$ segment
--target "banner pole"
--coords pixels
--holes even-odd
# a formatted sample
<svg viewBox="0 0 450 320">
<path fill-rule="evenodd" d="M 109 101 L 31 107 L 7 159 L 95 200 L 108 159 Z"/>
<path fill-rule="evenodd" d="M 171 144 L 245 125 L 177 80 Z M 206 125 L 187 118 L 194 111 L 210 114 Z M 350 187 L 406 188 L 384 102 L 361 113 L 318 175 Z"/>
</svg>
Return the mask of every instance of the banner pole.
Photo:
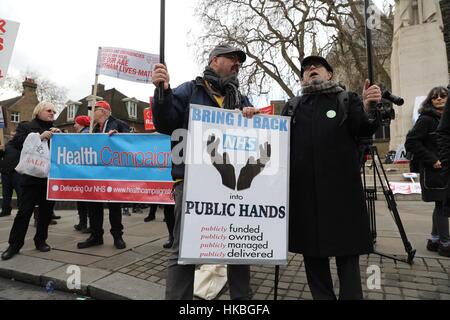
<svg viewBox="0 0 450 320">
<path fill-rule="evenodd" d="M 91 101 L 88 101 L 88 107 L 90 119 L 90 124 L 89 133 L 93 133 L 94 119 L 95 105 L 97 97 L 98 83 L 98 79 L 99 75 L 97 74 L 96 73 L 95 80 L 93 93 L 93 97 Z M 89 103 L 91 104 L 89 107 Z"/>
<path fill-rule="evenodd" d="M 160 63 L 165 64 L 165 55 L 164 57 L 165 49 L 165 0 L 161 0 L 160 11 L 160 16 L 161 14 L 160 21 Z M 162 81 L 159 85 L 158 96 L 158 102 L 160 105 L 164 104 L 164 84 Z"/>
</svg>

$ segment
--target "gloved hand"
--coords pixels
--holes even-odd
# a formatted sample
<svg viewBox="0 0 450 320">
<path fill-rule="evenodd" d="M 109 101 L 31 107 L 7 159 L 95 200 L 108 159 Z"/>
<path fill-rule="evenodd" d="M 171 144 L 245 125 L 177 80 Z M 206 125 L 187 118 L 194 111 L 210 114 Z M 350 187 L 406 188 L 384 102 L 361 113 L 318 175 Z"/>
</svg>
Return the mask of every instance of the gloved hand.
<svg viewBox="0 0 450 320">
<path fill-rule="evenodd" d="M 221 176 L 223 185 L 233 190 L 235 190 L 236 183 L 235 170 L 234 166 L 230 162 L 229 155 L 225 152 L 221 156 L 217 151 L 218 146 L 220 142 L 219 138 L 216 139 L 214 135 L 210 135 L 208 139 L 207 144 L 207 153 L 210 155 L 213 166 L 215 167 Z"/>
<path fill-rule="evenodd" d="M 250 156 L 245 166 L 241 169 L 238 180 L 237 185 L 237 191 L 244 190 L 250 188 L 251 184 L 253 180 L 264 168 L 266 164 L 270 161 L 271 151 L 271 145 L 267 142 L 265 142 L 264 147 L 260 144 L 260 158 L 255 162 L 254 157 Z"/>
</svg>

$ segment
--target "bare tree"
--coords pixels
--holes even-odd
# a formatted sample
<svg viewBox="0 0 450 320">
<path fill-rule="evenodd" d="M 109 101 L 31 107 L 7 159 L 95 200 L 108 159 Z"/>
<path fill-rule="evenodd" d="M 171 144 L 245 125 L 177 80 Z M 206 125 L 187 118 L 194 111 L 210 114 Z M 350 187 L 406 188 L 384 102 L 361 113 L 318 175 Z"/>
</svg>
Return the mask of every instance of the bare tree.
<svg viewBox="0 0 450 320">
<path fill-rule="evenodd" d="M 42 76 L 36 71 L 28 71 L 22 73 L 18 76 L 7 76 L 3 85 L 2 84 L 2 88 L 11 90 L 20 94 L 23 89 L 22 84 L 25 78 L 32 78 L 36 82 L 37 86 L 36 94 L 39 101 L 47 101 L 52 102 L 55 106 L 57 112 L 59 112 L 65 107 L 65 103 L 67 100 L 67 89 L 63 87 L 57 85 L 50 80 Z"/>
<path fill-rule="evenodd" d="M 352 79 L 351 83 L 346 83 L 348 89 L 358 90 L 367 74 L 364 33 L 363 0 L 199 0 L 196 12 L 202 24 L 202 34 L 192 41 L 192 45 L 200 46 L 199 60 L 205 63 L 208 52 L 217 43 L 232 43 L 244 49 L 250 59 L 242 71 L 242 77 L 247 80 L 244 84 L 247 94 L 259 95 L 272 89 L 275 83 L 289 97 L 295 96 L 300 89 L 300 61 L 312 52 L 330 58 L 337 69 L 342 66 L 344 78 Z M 374 54 L 374 62 L 377 73 L 382 75 L 378 80 L 391 82 L 385 68 L 391 54 L 389 50 L 381 55 Z M 383 35 L 375 38 L 390 44 L 392 40 L 392 25 L 388 17 L 382 16 Z"/>
</svg>

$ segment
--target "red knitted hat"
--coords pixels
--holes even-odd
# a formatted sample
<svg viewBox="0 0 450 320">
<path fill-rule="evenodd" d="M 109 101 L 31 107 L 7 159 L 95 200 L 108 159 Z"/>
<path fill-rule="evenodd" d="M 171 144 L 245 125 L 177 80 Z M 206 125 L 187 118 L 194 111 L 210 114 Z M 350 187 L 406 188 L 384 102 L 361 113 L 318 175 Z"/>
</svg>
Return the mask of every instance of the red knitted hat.
<svg viewBox="0 0 450 320">
<path fill-rule="evenodd" d="M 83 116 L 78 116 L 75 118 L 75 122 L 80 125 L 84 127 L 89 127 L 90 125 L 90 118 L 89 116 L 85 116 L 81 115 Z"/>
</svg>

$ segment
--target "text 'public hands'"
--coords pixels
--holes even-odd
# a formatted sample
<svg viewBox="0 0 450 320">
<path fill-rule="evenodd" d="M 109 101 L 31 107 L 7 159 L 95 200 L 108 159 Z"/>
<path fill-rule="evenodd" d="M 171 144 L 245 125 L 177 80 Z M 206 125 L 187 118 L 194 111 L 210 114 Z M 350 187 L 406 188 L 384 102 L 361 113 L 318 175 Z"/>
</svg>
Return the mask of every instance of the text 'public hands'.
<svg viewBox="0 0 450 320">
<path fill-rule="evenodd" d="M 271 145 L 266 141 L 264 145 L 260 145 L 260 158 L 255 161 L 255 157 L 250 156 L 245 166 L 241 169 L 238 180 L 237 185 L 237 191 L 244 190 L 250 188 L 251 184 L 254 179 L 264 168 L 266 164 L 270 161 L 271 153 Z"/>
<path fill-rule="evenodd" d="M 221 176 L 223 185 L 233 190 L 235 189 L 236 183 L 235 170 L 234 166 L 230 162 L 229 155 L 225 152 L 221 156 L 217 150 L 220 143 L 220 139 L 215 137 L 214 135 L 210 135 L 207 141 L 207 153 L 210 155 L 212 163 Z"/>
</svg>

